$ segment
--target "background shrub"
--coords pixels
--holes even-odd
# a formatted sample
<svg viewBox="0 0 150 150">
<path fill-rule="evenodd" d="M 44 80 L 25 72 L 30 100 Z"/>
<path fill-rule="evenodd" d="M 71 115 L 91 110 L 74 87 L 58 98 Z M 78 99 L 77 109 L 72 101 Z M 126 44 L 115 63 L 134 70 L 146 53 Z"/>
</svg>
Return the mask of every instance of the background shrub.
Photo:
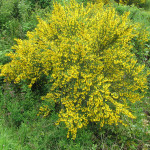
<svg viewBox="0 0 150 150">
<path fill-rule="evenodd" d="M 134 4 L 135 6 L 142 7 L 145 5 L 146 1 L 147 0 L 118 0 L 120 1 L 116 0 L 114 0 L 120 4 L 129 5 L 130 5 Z"/>
<path fill-rule="evenodd" d="M 38 98 L 37 94 L 36 97 L 32 92 L 31 94 L 31 90 L 24 85 L 26 84 L 22 84 L 22 86 L 16 85 L 15 86 L 12 84 L 6 83 L 1 86 L 1 91 L 2 89 L 3 93 L 1 96 L 0 107 L 2 110 L 2 115 L 3 115 L 5 119 L 5 123 L 10 126 L 11 126 L 19 127 L 20 126 L 22 122 L 26 122 L 36 118 L 37 110 L 36 106 L 37 107 Z"/>
<path fill-rule="evenodd" d="M 38 5 L 43 9 L 47 7 L 50 7 L 51 3 L 51 0 L 27 0 L 27 2 L 30 2 L 31 7 L 34 8 L 35 8 L 36 4 Z"/>
</svg>

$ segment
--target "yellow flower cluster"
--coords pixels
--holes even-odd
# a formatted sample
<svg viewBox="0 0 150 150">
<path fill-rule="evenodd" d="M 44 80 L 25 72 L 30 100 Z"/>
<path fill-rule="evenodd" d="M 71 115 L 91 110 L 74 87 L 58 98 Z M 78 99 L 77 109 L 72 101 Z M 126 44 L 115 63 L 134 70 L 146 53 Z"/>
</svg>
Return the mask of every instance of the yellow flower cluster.
<svg viewBox="0 0 150 150">
<path fill-rule="evenodd" d="M 28 32 L 27 35 L 29 39 L 27 40 L 16 39 L 17 45 L 16 45 L 11 48 L 15 50 L 15 53 L 10 52 L 12 53 L 7 54 L 12 60 L 11 62 L 7 64 L 2 67 L 1 76 L 6 76 L 5 81 L 14 81 L 14 83 L 18 83 L 22 80 L 26 80 L 29 84 L 30 89 L 34 83 L 40 78 L 42 74 L 48 75 L 50 70 L 52 69 L 51 57 L 50 59 L 49 55 L 52 55 L 51 52 L 47 52 L 43 50 L 50 48 L 47 42 L 43 36 L 43 38 L 38 35 L 39 34 L 36 30 L 35 32 Z M 42 29 L 43 27 L 43 21 L 40 26 L 40 23 L 38 26 L 41 28 L 42 25 Z"/>
<path fill-rule="evenodd" d="M 45 117 L 49 115 L 50 111 L 50 108 L 49 110 L 48 105 L 43 105 L 43 108 L 42 105 L 39 109 L 39 114 L 38 112 L 37 116 L 42 115 L 44 116 L 42 117 Z"/>
<path fill-rule="evenodd" d="M 110 4 L 112 2 L 109 0 L 91 0 L 92 2 L 97 3 L 102 3 L 103 2 L 105 4 Z"/>
<path fill-rule="evenodd" d="M 66 2 L 65 6 L 62 6 L 56 2 L 53 9 L 52 14 L 49 14 L 46 21 L 39 18 L 39 23 L 35 31 L 27 33 L 29 40 L 17 40 L 18 45 L 12 47 L 17 51 L 13 53 L 8 54 L 12 59 L 12 61 L 2 67 L 1 75 L 6 77 L 5 80 L 18 82 L 23 79 L 29 81 L 30 88 L 42 74 L 49 75 L 49 72 L 52 68 L 51 81 L 55 81 L 47 94 L 41 98 L 59 103 L 60 103 L 61 107 L 57 124 L 61 122 L 65 122 L 68 132 L 67 138 L 71 132 L 72 139 L 76 139 L 77 129 L 88 125 L 89 121 L 100 123 L 100 128 L 107 124 L 111 125 L 121 123 L 125 125 L 121 119 L 121 115 L 125 115 L 131 118 L 135 118 L 128 109 L 128 101 L 134 102 L 143 98 L 145 89 L 147 88 L 147 74 L 143 74 L 144 66 L 138 65 L 134 55 L 130 51 L 132 47 L 129 43 L 131 39 L 139 34 L 135 28 L 139 28 L 139 25 L 133 25 L 128 18 L 129 12 L 126 13 L 122 16 L 117 15 L 114 8 L 110 7 L 105 8 L 103 3 L 94 4 L 88 3 L 85 9 L 82 4 L 79 4 L 74 0 L 69 1 L 71 2 Z M 47 111 L 47 107 L 41 107 L 41 111 Z M 144 36 L 143 42 L 147 40 L 147 35 Z M 141 94 L 139 94 L 138 90 L 141 90 Z"/>
</svg>

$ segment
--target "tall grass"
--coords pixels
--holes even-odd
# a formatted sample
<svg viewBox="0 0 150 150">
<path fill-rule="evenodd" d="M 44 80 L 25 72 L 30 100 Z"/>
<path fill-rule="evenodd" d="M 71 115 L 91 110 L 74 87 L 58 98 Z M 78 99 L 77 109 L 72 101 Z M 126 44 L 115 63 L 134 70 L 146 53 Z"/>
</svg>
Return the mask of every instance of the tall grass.
<svg viewBox="0 0 150 150">
<path fill-rule="evenodd" d="M 4 121 L 2 117 L 0 120 L 0 149 L 3 150 L 20 150 L 22 149 L 21 142 L 20 144 L 17 138 L 17 134 L 16 136 L 15 133 L 13 129 L 14 128 L 8 128 L 4 123 Z"/>
</svg>

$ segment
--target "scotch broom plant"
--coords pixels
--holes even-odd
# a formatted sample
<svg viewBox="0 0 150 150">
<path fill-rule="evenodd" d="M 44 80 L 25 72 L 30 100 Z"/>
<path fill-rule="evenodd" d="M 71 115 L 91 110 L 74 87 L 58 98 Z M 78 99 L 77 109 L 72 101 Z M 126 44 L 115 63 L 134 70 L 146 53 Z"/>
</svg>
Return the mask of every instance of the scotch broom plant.
<svg viewBox="0 0 150 150">
<path fill-rule="evenodd" d="M 139 38 L 139 34 L 136 29 L 140 27 L 138 24 L 132 24 L 128 18 L 129 12 L 128 12 L 121 16 L 117 15 L 114 8 L 110 7 L 105 7 L 103 3 L 93 4 L 88 2 L 85 9 L 82 4 L 79 4 L 74 0 L 69 1 L 71 2 L 65 2 L 65 5 L 63 6 L 57 2 L 53 4 L 53 9 L 52 14 L 49 14 L 46 21 L 38 18 L 39 22 L 34 32 L 27 32 L 28 40 L 23 40 L 17 39 L 17 44 L 11 48 L 16 52 L 7 54 L 12 58 L 11 62 L 1 67 L 1 76 L 5 76 L 5 81 L 14 81 L 16 84 L 22 80 L 26 80 L 30 87 L 44 74 L 51 77 L 49 81 L 53 83 L 48 93 L 40 99 L 46 100 L 53 104 L 54 102 L 60 105 L 59 118 L 56 124 L 57 125 L 61 122 L 65 123 L 68 130 L 67 138 L 71 134 L 73 139 L 76 139 L 77 129 L 85 127 L 91 122 L 96 122 L 101 128 L 106 124 L 112 125 L 113 124 L 121 124 L 126 125 L 123 119 L 123 115 L 132 118 L 137 118 L 132 114 L 128 103 L 139 101 L 143 98 L 147 88 L 147 73 L 143 73 L 144 65 L 138 65 L 134 54 L 130 51 L 133 46 L 130 43 L 133 37 Z M 142 43 L 147 41 L 148 33 L 145 31 L 140 39 Z M 46 110 L 42 106 L 40 110 Z"/>
</svg>

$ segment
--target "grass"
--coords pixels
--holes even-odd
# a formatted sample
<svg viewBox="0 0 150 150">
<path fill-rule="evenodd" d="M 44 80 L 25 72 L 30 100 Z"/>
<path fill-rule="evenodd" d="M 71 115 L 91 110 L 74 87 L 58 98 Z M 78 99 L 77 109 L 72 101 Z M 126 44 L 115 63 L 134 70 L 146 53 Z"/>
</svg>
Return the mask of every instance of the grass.
<svg viewBox="0 0 150 150">
<path fill-rule="evenodd" d="M 4 121 L 1 117 L 0 122 L 0 149 L 3 150 L 21 150 L 22 148 L 22 147 L 18 140 L 13 131 L 13 128 L 8 128 L 4 123 Z"/>
</svg>

